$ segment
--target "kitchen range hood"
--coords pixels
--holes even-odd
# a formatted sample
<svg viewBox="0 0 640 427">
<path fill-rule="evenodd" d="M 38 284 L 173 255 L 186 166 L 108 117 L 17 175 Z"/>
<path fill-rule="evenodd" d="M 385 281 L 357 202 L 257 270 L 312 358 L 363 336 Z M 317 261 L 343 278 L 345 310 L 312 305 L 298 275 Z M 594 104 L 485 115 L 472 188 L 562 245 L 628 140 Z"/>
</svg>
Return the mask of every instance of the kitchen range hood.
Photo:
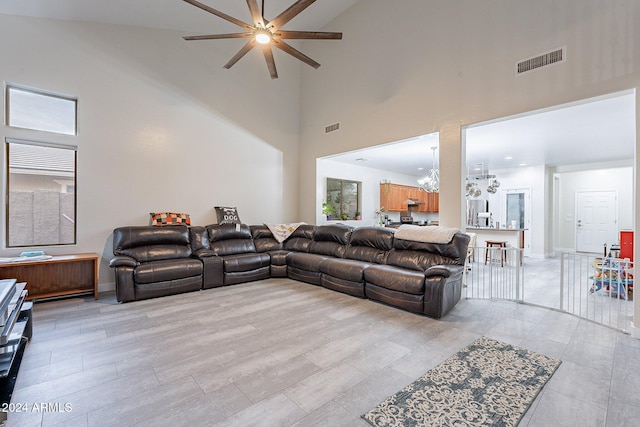
<svg viewBox="0 0 640 427">
<path fill-rule="evenodd" d="M 407 199 L 405 203 L 409 206 L 415 206 L 420 205 L 425 203 L 419 200 L 411 199 Z"/>
</svg>

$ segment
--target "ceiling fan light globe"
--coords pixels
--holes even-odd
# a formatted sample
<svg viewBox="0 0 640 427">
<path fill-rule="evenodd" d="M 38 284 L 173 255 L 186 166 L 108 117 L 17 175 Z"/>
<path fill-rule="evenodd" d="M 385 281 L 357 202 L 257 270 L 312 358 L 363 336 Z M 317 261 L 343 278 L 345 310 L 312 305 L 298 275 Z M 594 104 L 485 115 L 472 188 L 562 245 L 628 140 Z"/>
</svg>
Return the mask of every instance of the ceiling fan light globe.
<svg viewBox="0 0 640 427">
<path fill-rule="evenodd" d="M 262 44 L 266 44 L 270 43 L 272 39 L 270 34 L 266 31 L 260 31 L 255 34 L 255 39 L 257 43 Z"/>
</svg>

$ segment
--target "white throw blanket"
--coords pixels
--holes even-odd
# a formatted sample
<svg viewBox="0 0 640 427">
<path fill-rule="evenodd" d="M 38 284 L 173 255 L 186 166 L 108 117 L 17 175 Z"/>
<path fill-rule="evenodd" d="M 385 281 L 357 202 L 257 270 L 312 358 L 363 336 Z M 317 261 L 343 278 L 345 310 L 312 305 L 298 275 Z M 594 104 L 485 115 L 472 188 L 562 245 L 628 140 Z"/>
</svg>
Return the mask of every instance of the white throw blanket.
<svg viewBox="0 0 640 427">
<path fill-rule="evenodd" d="M 436 226 L 419 226 L 407 224 L 404 224 L 399 227 L 395 233 L 394 238 L 398 239 L 430 243 L 434 243 L 445 244 L 450 242 L 455 234 L 461 231 L 456 228 Z"/>
<path fill-rule="evenodd" d="M 287 239 L 299 226 L 305 224 L 303 221 L 298 223 L 278 224 L 271 224 L 265 223 L 264 225 L 268 227 L 272 233 L 275 239 L 280 243 Z"/>
</svg>

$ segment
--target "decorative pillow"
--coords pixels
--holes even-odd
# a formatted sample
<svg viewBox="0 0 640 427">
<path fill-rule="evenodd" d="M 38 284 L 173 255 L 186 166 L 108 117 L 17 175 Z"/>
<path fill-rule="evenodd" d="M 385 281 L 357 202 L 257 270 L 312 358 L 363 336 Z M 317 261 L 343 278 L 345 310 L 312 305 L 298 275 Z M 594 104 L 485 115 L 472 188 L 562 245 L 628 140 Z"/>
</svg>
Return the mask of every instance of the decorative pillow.
<svg viewBox="0 0 640 427">
<path fill-rule="evenodd" d="M 151 219 L 151 224 L 155 226 L 176 225 L 191 225 L 189 214 L 183 213 L 161 212 L 158 213 L 150 213 Z"/>
<path fill-rule="evenodd" d="M 237 224 L 242 223 L 238 215 L 236 207 L 214 207 L 215 210 L 218 224 Z"/>
</svg>

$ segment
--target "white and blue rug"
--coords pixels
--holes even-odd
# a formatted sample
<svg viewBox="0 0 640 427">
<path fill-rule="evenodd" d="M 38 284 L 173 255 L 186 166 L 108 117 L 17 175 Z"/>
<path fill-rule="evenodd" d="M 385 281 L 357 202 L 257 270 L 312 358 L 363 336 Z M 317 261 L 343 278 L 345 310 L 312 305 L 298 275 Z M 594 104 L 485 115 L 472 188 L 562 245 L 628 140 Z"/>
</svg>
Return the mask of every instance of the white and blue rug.
<svg viewBox="0 0 640 427">
<path fill-rule="evenodd" d="M 391 396 L 361 417 L 372 425 L 378 427 L 459 426 L 516 426 L 545 384 L 562 362 L 550 357 L 488 338 L 482 337 L 457 353 L 396 394 Z"/>
</svg>

